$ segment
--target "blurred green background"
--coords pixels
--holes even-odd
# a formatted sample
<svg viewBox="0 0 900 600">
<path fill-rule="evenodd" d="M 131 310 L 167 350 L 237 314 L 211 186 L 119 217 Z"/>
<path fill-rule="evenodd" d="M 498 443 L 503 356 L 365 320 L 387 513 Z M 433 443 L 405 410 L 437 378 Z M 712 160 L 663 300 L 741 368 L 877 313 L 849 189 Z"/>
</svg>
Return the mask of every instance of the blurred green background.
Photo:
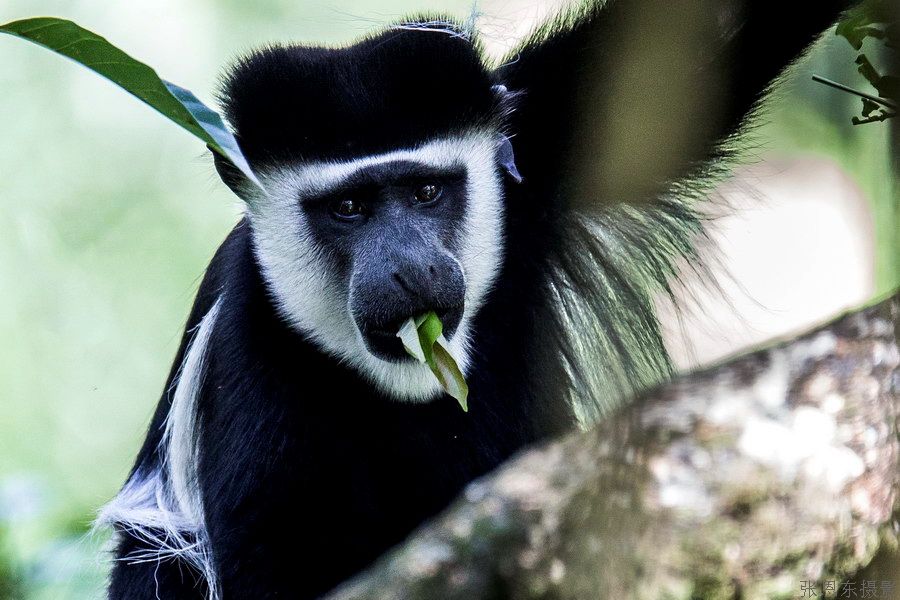
<svg viewBox="0 0 900 600">
<path fill-rule="evenodd" d="M 196 140 L 98 76 L 31 44 L 0 35 L 0 385 L 0 598 L 99 598 L 106 570 L 105 533 L 88 533 L 93 516 L 123 482 L 157 400 L 204 266 L 240 212 L 237 201 L 215 176 L 211 159 Z M 33 15 L 61 15 L 97 32 L 210 103 L 223 65 L 236 55 L 262 43 L 281 40 L 333 43 L 348 41 L 381 24 L 421 9 L 441 9 L 462 19 L 472 13 L 472 2 L 461 0 L 424 4 L 411 0 L 298 1 L 278 0 L 131 0 L 125 3 L 96 0 L 0 0 L 0 22 Z M 896 282 L 897 200 L 888 168 L 887 126 L 852 127 L 848 122 L 859 103 L 805 79 L 792 82 L 772 108 L 757 140 L 773 151 L 830 155 L 852 175 L 871 203 L 876 222 L 878 290 L 887 292 Z M 843 40 L 829 39 L 811 60 L 820 74 L 865 88 L 853 70 L 854 53 Z M 490 21 L 493 36 L 529 17 L 529 2 L 526 10 Z"/>
</svg>

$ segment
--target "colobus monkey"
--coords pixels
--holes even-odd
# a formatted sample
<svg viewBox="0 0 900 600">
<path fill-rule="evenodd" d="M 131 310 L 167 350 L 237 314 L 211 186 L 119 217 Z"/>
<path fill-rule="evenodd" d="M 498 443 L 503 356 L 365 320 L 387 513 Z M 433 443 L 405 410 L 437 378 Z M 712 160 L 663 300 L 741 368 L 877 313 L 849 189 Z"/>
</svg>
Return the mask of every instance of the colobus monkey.
<svg viewBox="0 0 900 600">
<path fill-rule="evenodd" d="M 221 99 L 236 138 L 265 189 L 256 188 L 217 155 L 215 165 L 225 183 L 246 203 L 246 214 L 227 237 L 207 269 L 155 416 L 129 479 L 100 517 L 117 531 L 116 559 L 108 594 L 115 599 L 316 598 L 357 572 L 449 503 L 465 486 L 524 446 L 592 417 L 621 395 L 657 382 L 671 372 L 652 305 L 655 294 L 668 290 L 679 260 L 694 261 L 703 220 L 688 189 L 717 160 L 772 81 L 839 15 L 843 2 L 820 0 L 795 13 L 787 2 L 703 0 L 666 2 L 668 11 L 700 6 L 693 21 L 702 42 L 686 45 L 685 82 L 698 97 L 710 93 L 710 73 L 719 83 L 715 114 L 696 126 L 703 140 L 684 151 L 651 196 L 599 198 L 591 209 L 572 199 L 586 195 L 576 166 L 585 162 L 583 139 L 598 134 L 583 103 L 617 87 L 627 72 L 614 69 L 622 33 L 653 1 L 612 0 L 589 4 L 537 31 L 496 68 L 488 65 L 472 30 L 429 18 L 390 28 L 347 47 L 271 46 L 242 58 L 228 71 Z M 444 394 L 427 367 L 407 357 L 395 334 L 403 321 L 431 309 L 441 317 L 450 349 L 470 384 L 469 413 Z"/>
</svg>

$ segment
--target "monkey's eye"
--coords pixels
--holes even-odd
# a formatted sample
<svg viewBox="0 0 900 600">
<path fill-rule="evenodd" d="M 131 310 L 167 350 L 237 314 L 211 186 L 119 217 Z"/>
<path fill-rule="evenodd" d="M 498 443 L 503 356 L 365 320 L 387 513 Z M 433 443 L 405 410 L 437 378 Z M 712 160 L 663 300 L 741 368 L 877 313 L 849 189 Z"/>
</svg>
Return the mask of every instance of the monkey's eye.
<svg viewBox="0 0 900 600">
<path fill-rule="evenodd" d="M 440 186 L 435 184 L 427 184 L 420 187 L 415 191 L 414 198 L 417 203 L 428 203 L 433 202 L 439 198 L 442 190 Z"/>
<path fill-rule="evenodd" d="M 344 198 L 333 201 L 330 205 L 330 208 L 335 216 L 343 220 L 351 220 L 363 215 L 363 205 L 361 202 L 348 198 Z"/>
</svg>

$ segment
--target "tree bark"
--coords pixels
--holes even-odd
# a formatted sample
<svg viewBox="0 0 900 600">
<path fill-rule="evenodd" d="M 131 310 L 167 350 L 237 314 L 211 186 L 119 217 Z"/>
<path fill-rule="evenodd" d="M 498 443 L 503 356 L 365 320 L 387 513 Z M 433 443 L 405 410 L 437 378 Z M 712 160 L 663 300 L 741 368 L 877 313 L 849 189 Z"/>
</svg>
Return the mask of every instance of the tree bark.
<svg viewBox="0 0 900 600">
<path fill-rule="evenodd" d="M 444 514 L 425 526 L 369 569 L 328 596 L 329 600 L 411 600 L 687 598 L 797 598 L 810 581 L 822 592 L 826 581 L 838 581 L 865 566 L 880 547 L 897 545 L 900 474 L 900 439 L 898 435 L 898 298 L 844 316 L 799 338 L 729 360 L 718 366 L 688 374 L 645 394 L 593 428 L 523 452 L 494 473 L 472 484 Z"/>
</svg>

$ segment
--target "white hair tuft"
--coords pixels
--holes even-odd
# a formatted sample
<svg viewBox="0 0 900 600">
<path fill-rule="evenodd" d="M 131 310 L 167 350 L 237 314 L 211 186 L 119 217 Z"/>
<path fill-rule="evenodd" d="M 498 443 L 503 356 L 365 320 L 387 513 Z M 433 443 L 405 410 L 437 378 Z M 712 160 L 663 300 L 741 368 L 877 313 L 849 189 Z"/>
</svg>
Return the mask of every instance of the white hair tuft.
<svg viewBox="0 0 900 600">
<path fill-rule="evenodd" d="M 118 495 L 101 510 L 95 526 L 110 526 L 147 544 L 150 549 L 131 553 L 119 559 L 132 563 L 181 560 L 196 570 L 205 581 L 210 600 L 219 598 L 214 567 L 206 531 L 202 498 L 197 477 L 198 432 L 197 425 L 197 403 L 204 374 L 206 352 L 222 300 L 220 296 L 196 329 L 178 373 L 159 451 L 163 464 L 149 469 L 137 468 Z"/>
</svg>

